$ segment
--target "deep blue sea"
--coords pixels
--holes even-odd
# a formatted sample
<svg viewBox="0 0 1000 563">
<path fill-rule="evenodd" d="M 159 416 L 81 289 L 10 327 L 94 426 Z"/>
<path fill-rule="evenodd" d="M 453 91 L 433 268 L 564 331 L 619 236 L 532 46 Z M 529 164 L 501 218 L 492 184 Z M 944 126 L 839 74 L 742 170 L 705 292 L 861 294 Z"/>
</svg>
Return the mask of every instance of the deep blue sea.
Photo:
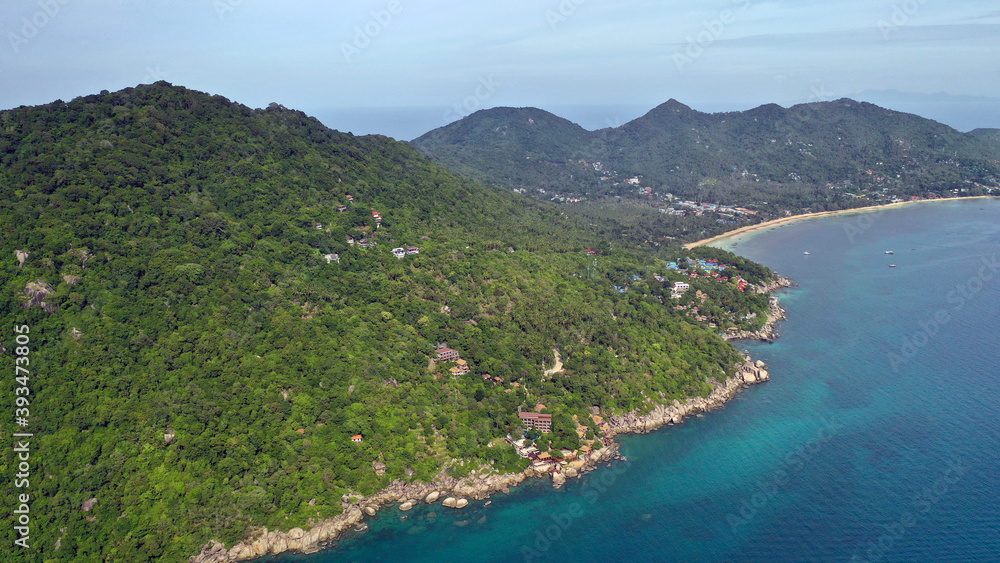
<svg viewBox="0 0 1000 563">
<path fill-rule="evenodd" d="M 804 221 L 719 244 L 792 277 L 798 285 L 780 295 L 788 314 L 775 344 L 738 343 L 769 365 L 772 381 L 746 390 L 725 407 L 648 435 L 622 437 L 622 452 L 628 459 L 573 480 L 558 492 L 539 479 L 493 499 L 490 507 L 476 501 L 462 511 L 424 505 L 405 514 L 391 507 L 369 521 L 371 530 L 342 541 L 338 547 L 311 556 L 286 556 L 276 560 L 315 563 L 350 561 L 884 561 L 1000 561 L 1000 199 L 916 204 L 890 210 Z"/>
</svg>

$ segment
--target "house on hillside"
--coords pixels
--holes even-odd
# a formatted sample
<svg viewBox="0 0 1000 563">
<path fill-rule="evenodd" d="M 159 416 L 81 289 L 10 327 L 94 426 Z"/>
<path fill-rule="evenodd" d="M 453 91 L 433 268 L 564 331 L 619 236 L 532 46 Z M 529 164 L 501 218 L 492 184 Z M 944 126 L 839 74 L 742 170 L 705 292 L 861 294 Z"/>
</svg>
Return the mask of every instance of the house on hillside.
<svg viewBox="0 0 1000 563">
<path fill-rule="evenodd" d="M 453 361 L 459 359 L 459 353 L 455 350 L 442 345 L 438 347 L 436 351 L 438 360 L 447 362 L 448 361 Z"/>
<path fill-rule="evenodd" d="M 407 246 L 406 249 L 406 254 L 408 255 L 419 254 L 419 248 L 415 246 Z"/>
<path fill-rule="evenodd" d="M 392 249 L 392 253 L 397 259 L 401 259 L 405 257 L 406 253 L 404 249 L 400 247 L 397 247 Z"/>
<path fill-rule="evenodd" d="M 453 375 L 465 375 L 471 371 L 470 367 L 466 361 L 458 358 L 455 362 L 457 365 L 450 370 Z"/>
<path fill-rule="evenodd" d="M 352 436 L 352 442 L 357 443 L 362 443 L 363 437 L 361 434 Z"/>
</svg>

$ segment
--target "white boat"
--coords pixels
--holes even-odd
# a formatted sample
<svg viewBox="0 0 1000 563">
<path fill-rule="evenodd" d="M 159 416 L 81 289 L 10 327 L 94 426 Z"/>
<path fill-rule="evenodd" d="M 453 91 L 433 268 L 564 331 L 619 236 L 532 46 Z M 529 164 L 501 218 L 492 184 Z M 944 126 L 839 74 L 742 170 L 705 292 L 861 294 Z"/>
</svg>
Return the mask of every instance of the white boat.
<svg viewBox="0 0 1000 563">
<path fill-rule="evenodd" d="M 890 264 L 889 266 L 890 268 L 894 268 L 897 266 L 894 264 Z"/>
<path fill-rule="evenodd" d="M 807 251 L 804 251 L 803 253 L 804 255 L 808 255 L 811 254 Z"/>
<path fill-rule="evenodd" d="M 890 255 L 894 254 L 894 251 L 890 250 L 888 250 L 884 252 L 886 253 L 884 254 Z"/>
</svg>

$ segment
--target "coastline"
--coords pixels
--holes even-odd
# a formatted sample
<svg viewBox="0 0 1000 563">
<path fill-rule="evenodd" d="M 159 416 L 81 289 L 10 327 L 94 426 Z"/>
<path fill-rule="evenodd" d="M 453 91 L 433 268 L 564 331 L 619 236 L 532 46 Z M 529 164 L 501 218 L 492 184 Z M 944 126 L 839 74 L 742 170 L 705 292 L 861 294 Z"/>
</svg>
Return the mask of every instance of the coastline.
<svg viewBox="0 0 1000 563">
<path fill-rule="evenodd" d="M 478 475 L 473 471 L 468 477 L 456 478 L 449 476 L 442 470 L 431 483 L 409 483 L 397 480 L 370 497 L 342 495 L 343 513 L 334 517 L 310 523 L 309 531 L 296 527 L 285 532 L 260 529 L 227 550 L 221 542 L 213 540 L 203 546 L 199 553 L 188 558 L 190 563 L 224 563 L 253 560 L 261 557 L 289 552 L 312 554 L 334 546 L 344 533 L 366 530 L 365 518 L 373 516 L 380 510 L 394 507 L 405 512 L 420 504 L 440 504 L 445 508 L 460 510 L 469 504 L 469 499 L 479 501 L 486 500 L 496 493 L 509 493 L 511 488 L 531 478 L 551 478 L 553 487 L 560 488 L 567 479 L 580 477 L 605 462 L 623 458 L 619 454 L 619 445 L 613 438 L 620 434 L 647 433 L 668 425 L 681 424 L 685 418 L 721 407 L 746 387 L 771 380 L 765 364 L 759 360 L 754 362 L 749 355 L 744 355 L 742 363 L 736 365 L 734 375 L 721 382 L 710 380 L 714 390 L 706 397 L 691 397 L 682 402 L 676 399 L 670 404 L 660 404 L 644 415 L 637 410 L 607 418 L 608 427 L 601 440 L 604 446 L 595 450 L 585 459 L 582 467 L 564 467 L 557 463 L 530 466 L 521 472 Z M 727 341 L 750 339 L 772 342 L 778 335 L 774 329 L 777 322 L 787 317 L 775 298 L 771 303 L 767 320 L 759 331 L 742 333 L 728 337 Z M 768 292 L 793 285 L 790 279 L 780 277 L 763 288 Z"/>
<path fill-rule="evenodd" d="M 555 463 L 538 466 L 533 465 L 518 473 L 502 473 L 477 476 L 475 470 L 468 477 L 456 478 L 446 475 L 443 471 L 430 483 L 409 483 L 397 480 L 371 497 L 342 495 L 341 501 L 344 511 L 340 515 L 317 522 L 307 531 L 300 528 L 292 528 L 286 532 L 261 529 L 254 532 L 251 537 L 226 550 L 224 545 L 216 540 L 212 540 L 201 548 L 200 553 L 189 558 L 189 563 L 221 563 L 254 560 L 261 557 L 289 552 L 311 554 L 334 546 L 345 532 L 365 530 L 364 518 L 373 516 L 380 510 L 394 507 L 405 512 L 420 504 L 439 504 L 444 508 L 459 510 L 469 505 L 470 500 L 481 501 L 489 498 L 496 493 L 509 493 L 511 488 L 530 478 L 551 477 L 554 487 L 560 487 L 567 478 L 574 478 L 597 468 L 598 464 L 618 458 L 618 444 L 612 441 L 609 434 L 603 439 L 604 447 L 594 451 L 580 468 L 562 467 Z"/>
<path fill-rule="evenodd" d="M 947 198 L 924 199 L 841 210 L 802 214 L 776 219 L 753 225 L 749 225 L 708 238 L 693 242 L 684 244 L 683 249 L 690 249 L 716 242 L 720 240 L 744 235 L 805 220 L 857 213 L 873 212 L 916 203 L 980 199 L 992 199 L 1000 196 L 993 196 L 985 195 L 983 196 L 951 197 Z"/>
</svg>

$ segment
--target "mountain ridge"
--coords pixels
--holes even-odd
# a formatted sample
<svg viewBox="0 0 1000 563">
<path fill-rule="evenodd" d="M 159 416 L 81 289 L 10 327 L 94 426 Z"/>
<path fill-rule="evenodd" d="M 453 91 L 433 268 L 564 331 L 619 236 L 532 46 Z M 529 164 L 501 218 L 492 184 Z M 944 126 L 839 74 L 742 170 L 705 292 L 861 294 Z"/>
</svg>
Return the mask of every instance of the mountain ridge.
<svg viewBox="0 0 1000 563">
<path fill-rule="evenodd" d="M 901 197 L 970 187 L 969 183 L 997 186 L 1000 152 L 995 143 L 985 142 L 988 133 L 962 133 L 946 125 L 916 115 L 886 109 L 872 104 L 844 98 L 834 101 L 799 104 L 786 108 L 769 103 L 741 112 L 702 113 L 672 99 L 619 127 L 599 129 L 570 137 L 553 130 L 537 137 L 552 140 L 552 151 L 533 143 L 530 152 L 550 164 L 546 167 L 521 165 L 528 155 L 527 147 L 509 143 L 501 146 L 488 136 L 469 134 L 466 122 L 487 121 L 504 124 L 523 117 L 508 110 L 484 110 L 419 137 L 411 142 L 434 160 L 465 174 L 475 174 L 477 179 L 506 187 L 556 189 L 578 194 L 613 194 L 597 176 L 575 165 L 574 160 L 599 161 L 605 170 L 614 170 L 625 176 L 638 175 L 661 193 L 670 192 L 686 197 L 704 197 L 706 181 L 717 203 L 756 203 L 777 199 L 800 205 L 810 199 L 817 203 L 837 205 L 838 201 L 822 191 L 832 185 L 851 192 L 882 190 Z"/>
</svg>

